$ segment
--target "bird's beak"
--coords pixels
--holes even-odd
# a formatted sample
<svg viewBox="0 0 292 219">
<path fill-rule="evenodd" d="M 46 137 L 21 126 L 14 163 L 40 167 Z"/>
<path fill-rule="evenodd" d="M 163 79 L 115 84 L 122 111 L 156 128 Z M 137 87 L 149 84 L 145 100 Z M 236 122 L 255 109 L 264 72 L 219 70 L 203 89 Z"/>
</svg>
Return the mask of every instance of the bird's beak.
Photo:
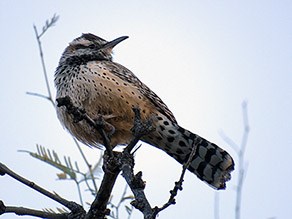
<svg viewBox="0 0 292 219">
<path fill-rule="evenodd" d="M 111 41 L 107 43 L 103 46 L 103 50 L 105 48 L 107 48 L 111 49 L 121 42 L 128 38 L 128 36 L 124 36 L 120 37 Z"/>
</svg>

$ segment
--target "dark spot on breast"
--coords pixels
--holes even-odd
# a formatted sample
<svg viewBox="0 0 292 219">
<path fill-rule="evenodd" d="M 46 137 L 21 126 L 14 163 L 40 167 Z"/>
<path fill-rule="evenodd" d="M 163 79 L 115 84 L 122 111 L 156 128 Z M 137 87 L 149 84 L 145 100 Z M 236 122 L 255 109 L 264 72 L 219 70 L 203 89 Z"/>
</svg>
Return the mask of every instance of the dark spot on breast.
<svg viewBox="0 0 292 219">
<path fill-rule="evenodd" d="M 171 143 L 176 139 L 173 137 L 168 137 L 167 140 L 167 141 Z"/>
<path fill-rule="evenodd" d="M 179 140 L 179 145 L 182 147 L 186 147 L 186 146 L 185 142 L 181 140 L 180 142 Z"/>
<path fill-rule="evenodd" d="M 167 131 L 171 134 L 175 134 L 175 131 L 173 130 L 169 130 Z"/>
<path fill-rule="evenodd" d="M 169 125 L 169 122 L 168 121 L 164 121 L 163 124 L 167 126 Z"/>
<path fill-rule="evenodd" d="M 165 129 L 165 127 L 161 125 L 160 126 L 161 131 L 164 131 Z"/>
</svg>

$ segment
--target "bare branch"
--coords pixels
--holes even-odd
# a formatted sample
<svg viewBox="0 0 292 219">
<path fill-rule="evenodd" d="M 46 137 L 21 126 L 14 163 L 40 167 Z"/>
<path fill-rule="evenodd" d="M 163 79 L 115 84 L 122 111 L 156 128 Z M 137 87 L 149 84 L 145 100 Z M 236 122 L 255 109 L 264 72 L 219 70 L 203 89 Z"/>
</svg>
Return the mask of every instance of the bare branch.
<svg viewBox="0 0 292 219">
<path fill-rule="evenodd" d="M 239 153 L 240 148 L 239 147 L 236 143 L 221 130 L 220 129 L 219 134 L 224 141 L 237 153 Z"/>
<path fill-rule="evenodd" d="M 33 96 L 35 96 L 46 99 L 47 100 L 51 101 L 50 97 L 47 96 L 42 94 L 31 92 L 26 92 L 26 94 Z"/>
<path fill-rule="evenodd" d="M 232 139 L 225 135 L 223 131 L 219 132 L 219 133 L 224 141 L 232 147 L 235 151 L 238 157 L 238 169 L 239 173 L 238 178 L 236 190 L 236 194 L 235 213 L 235 217 L 236 219 L 240 219 L 241 209 L 242 191 L 243 183 L 246 173 L 247 169 L 246 167 L 246 163 L 244 159 L 244 156 L 247 144 L 249 132 L 250 130 L 248 119 L 247 102 L 243 100 L 242 105 L 243 128 L 243 132 L 241 141 L 240 145 L 234 142 Z M 219 218 L 218 213 L 214 216 L 218 218 Z M 218 195 L 217 199 L 218 197 L 219 199 L 219 193 Z M 214 203 L 216 204 L 216 199 Z"/>
<path fill-rule="evenodd" d="M 176 195 L 177 197 L 178 190 L 182 190 L 183 189 L 182 186 L 184 180 L 184 176 L 187 169 L 191 163 L 196 152 L 197 147 L 193 147 L 188 158 L 187 162 L 185 162 L 183 166 L 181 175 L 178 182 L 175 182 L 175 186 L 174 186 L 173 190 L 170 191 L 170 197 L 167 203 L 166 203 L 161 207 L 156 207 L 155 206 L 154 211 L 153 218 L 155 218 L 154 216 L 156 216 L 159 212 L 176 203 L 175 200 Z"/>
<path fill-rule="evenodd" d="M 129 186 L 127 183 L 123 191 L 123 192 L 119 201 L 116 205 L 110 200 L 109 203 L 112 209 L 113 208 L 114 208 L 116 213 L 114 215 L 114 213 L 112 210 L 110 217 L 114 218 L 115 219 L 119 219 L 119 214 L 120 208 L 122 204 L 123 203 L 127 200 L 131 200 L 131 201 L 135 198 L 133 197 L 135 196 L 131 195 L 126 196 L 127 190 Z M 131 207 L 125 205 L 125 208 L 129 216 L 128 219 L 132 213 L 133 209 L 133 208 L 132 204 Z"/>
<path fill-rule="evenodd" d="M 59 18 L 59 16 L 55 14 L 54 14 L 52 18 L 50 20 L 46 20 L 46 22 L 44 26 L 42 28 L 42 32 L 36 36 L 38 36 L 38 38 L 41 38 L 49 28 L 54 26 L 57 22 Z"/>
<path fill-rule="evenodd" d="M 95 179 L 93 172 L 92 166 L 88 161 L 80 146 L 80 145 L 76 139 L 74 137 L 73 139 L 83 159 L 86 164 L 87 167 L 89 171 L 90 177 L 92 180 L 92 181 L 94 188 L 95 194 L 97 193 L 98 189 L 96 184 Z M 89 186 L 88 188 L 90 189 Z"/>
<path fill-rule="evenodd" d="M 9 206 L 5 206 L 3 202 L 1 200 L 0 203 L 0 215 L 6 213 L 14 213 L 14 214 L 22 216 L 26 215 L 38 217 L 42 218 L 53 219 L 67 219 L 68 217 L 68 213 L 54 213 L 43 211 L 36 210 L 22 207 Z"/>
<path fill-rule="evenodd" d="M 128 162 L 131 160 L 132 155 L 127 153 L 124 153 L 124 155 L 128 155 L 128 158 L 131 158 L 130 159 L 124 158 L 124 161 L 121 167 L 122 171 L 122 175 L 125 179 L 130 188 L 134 195 L 135 199 L 135 200 L 131 202 L 132 205 L 143 213 L 145 219 L 151 219 L 152 217 L 152 209 L 145 195 L 144 191 L 145 187 L 145 183 L 142 179 L 142 172 L 138 172 L 135 176 L 133 172 L 134 159 L 133 162 Z"/>
<path fill-rule="evenodd" d="M 103 168 L 105 173 L 98 192 L 88 212 L 85 217 L 85 219 L 89 219 L 94 218 L 99 219 L 103 219 L 105 216 L 110 214 L 110 210 L 106 208 L 112 191 L 113 187 L 120 172 L 119 164 L 119 160 L 121 155 L 122 154 L 118 152 L 114 152 L 112 156 L 107 155 L 107 153 L 104 154 L 104 164 Z"/>
<path fill-rule="evenodd" d="M 6 174 L 13 178 L 29 187 L 42 194 L 61 204 L 69 209 L 73 212 L 80 212 L 84 211 L 82 207 L 74 202 L 66 200 L 58 195 L 50 192 L 34 183 L 35 182 L 30 181 L 19 175 L 14 172 L 6 166 L 4 164 L 0 163 L 0 175 L 4 175 Z"/>
<path fill-rule="evenodd" d="M 235 216 L 236 219 L 240 219 L 241 213 L 241 208 L 242 192 L 243 182 L 246 174 L 244 157 L 248 139 L 249 131 L 250 130 L 248 121 L 247 102 L 245 101 L 242 103 L 242 107 L 244 131 L 243 133 L 242 140 L 240 145 L 240 149 L 238 154 L 239 162 L 239 173 L 237 185 L 236 196 Z"/>
<path fill-rule="evenodd" d="M 43 31 L 39 34 L 36 26 L 34 24 L 33 26 L 35 34 L 36 39 L 38 44 L 42 67 L 46 85 L 48 96 L 42 95 L 43 94 L 31 93 L 29 92 L 30 96 L 31 95 L 42 97 L 50 101 L 53 105 L 55 104 L 53 99 L 52 96 L 48 79 L 46 67 L 44 59 L 44 56 L 41 41 L 41 37 L 45 34 L 47 30 L 55 25 L 59 18 L 55 13 L 51 19 L 46 21 L 45 26 L 43 26 L 42 30 Z"/>
</svg>

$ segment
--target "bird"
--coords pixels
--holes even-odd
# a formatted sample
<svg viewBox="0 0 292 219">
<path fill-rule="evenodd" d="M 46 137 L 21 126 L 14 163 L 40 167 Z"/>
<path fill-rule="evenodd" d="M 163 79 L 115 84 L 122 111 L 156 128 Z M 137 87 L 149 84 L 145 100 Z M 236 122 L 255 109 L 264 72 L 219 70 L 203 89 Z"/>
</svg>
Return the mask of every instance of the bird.
<svg viewBox="0 0 292 219">
<path fill-rule="evenodd" d="M 180 126 L 173 114 L 164 102 L 148 87 L 142 82 L 127 68 L 120 64 L 113 61 L 113 48 L 121 42 L 128 38 L 128 36 L 122 36 L 111 41 L 107 41 L 91 33 L 84 33 L 76 38 L 65 48 L 55 72 L 54 79 L 56 90 L 56 99 L 64 97 L 70 97 L 73 105 L 84 110 L 88 116 L 94 120 L 102 117 L 106 124 L 105 131 L 110 137 L 110 143 L 113 148 L 119 145 L 127 145 L 133 138 L 133 133 L 131 129 L 133 126 L 134 115 L 133 108 L 138 107 L 141 113 L 141 119 L 146 121 L 151 118 L 152 124 L 155 130 L 144 135 L 140 140 L 149 144 L 165 152 L 181 164 L 184 164 L 188 159 L 194 146 L 195 148 L 195 153 L 188 168 L 189 171 L 193 173 L 201 180 L 205 182 L 214 189 L 219 190 L 226 188 L 226 182 L 231 179 L 231 173 L 234 169 L 234 161 L 229 153 L 215 144 L 196 134 Z M 76 122 L 70 113 L 68 113 L 65 106 L 56 107 L 57 116 L 64 128 L 68 130 L 76 139 L 89 146 L 100 148 L 103 144 L 103 139 L 99 132 L 93 127 L 83 120 Z"/>
</svg>

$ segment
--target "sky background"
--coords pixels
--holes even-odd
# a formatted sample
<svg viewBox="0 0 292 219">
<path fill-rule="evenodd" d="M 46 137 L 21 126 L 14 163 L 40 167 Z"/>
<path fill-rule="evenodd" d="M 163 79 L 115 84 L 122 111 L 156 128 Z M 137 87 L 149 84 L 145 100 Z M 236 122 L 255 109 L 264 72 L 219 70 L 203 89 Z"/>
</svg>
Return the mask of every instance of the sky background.
<svg viewBox="0 0 292 219">
<path fill-rule="evenodd" d="M 79 161 L 81 168 L 85 167 L 70 135 L 62 128 L 50 103 L 44 99 L 27 95 L 27 91 L 47 94 L 33 28 L 33 23 L 40 29 L 46 20 L 56 14 L 60 15 L 60 19 L 55 27 L 49 30 L 42 40 L 50 84 L 54 96 L 53 75 L 61 54 L 70 41 L 84 33 L 90 32 L 108 40 L 126 35 L 130 37 L 115 48 L 114 60 L 130 69 L 146 84 L 161 97 L 173 112 L 180 125 L 214 142 L 229 151 L 237 164 L 238 160 L 235 151 L 218 135 L 221 130 L 236 142 L 240 143 L 243 130 L 242 111 L 241 107 L 242 101 L 247 101 L 250 126 L 251 130 L 245 156 L 248 170 L 244 183 L 242 202 L 242 219 L 290 218 L 292 214 L 292 170 L 291 166 L 292 126 L 292 2 L 287 0 L 275 1 L 270 0 L 246 1 L 165 1 L 159 0 L 135 1 L 16 1 L 0 0 L 0 62 L 1 66 L 0 95 L 1 112 L 0 117 L 0 161 L 18 173 L 26 177 L 51 191 L 55 191 L 67 199 L 78 201 L 77 189 L 73 183 L 56 180 L 57 170 L 17 150 L 36 151 L 36 143 Z M 143 179 L 147 182 L 146 192 L 152 205 L 161 205 L 166 202 L 174 182 L 179 178 L 181 167 L 178 163 L 161 151 L 143 143 L 137 154 L 135 171 L 143 170 Z M 214 218 L 214 190 L 187 172 L 182 192 L 177 196 L 177 204 L 160 213 L 159 219 L 193 218 L 208 219 Z M 7 176 L 0 177 L 0 198 L 7 205 L 21 206 L 40 209 L 59 206 L 54 202 L 42 196 Z M 234 219 L 235 190 L 238 174 L 236 169 L 225 191 L 220 191 L 220 217 L 226 219 Z M 99 155 L 99 151 L 84 147 L 88 157 L 93 163 Z M 117 198 L 125 184 L 121 176 L 115 192 Z M 132 218 L 142 218 L 141 214 L 136 210 Z M 4 219 L 19 217 L 9 214 L 0 217 Z M 86 201 L 91 201 L 91 196 L 86 194 Z"/>
</svg>

